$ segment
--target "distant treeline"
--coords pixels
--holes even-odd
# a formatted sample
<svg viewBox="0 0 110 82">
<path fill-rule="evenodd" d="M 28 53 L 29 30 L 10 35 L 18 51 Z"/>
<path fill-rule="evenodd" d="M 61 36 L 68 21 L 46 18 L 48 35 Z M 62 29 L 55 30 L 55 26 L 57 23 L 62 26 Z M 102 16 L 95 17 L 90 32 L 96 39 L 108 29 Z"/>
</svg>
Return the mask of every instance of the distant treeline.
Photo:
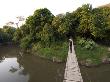
<svg viewBox="0 0 110 82">
<path fill-rule="evenodd" d="M 89 38 L 94 40 L 98 39 L 99 40 L 110 40 L 110 8 L 108 7 L 92 8 L 92 5 L 88 4 L 84 4 L 86 5 L 83 5 L 76 10 L 71 13 L 67 12 L 66 14 L 61 14 L 54 16 L 47 8 L 39 9 L 36 10 L 33 15 L 28 17 L 23 25 L 16 29 L 13 27 L 9 26 L 5 26 L 2 28 L 0 28 L 0 42 L 12 41 L 13 40 L 16 42 L 20 43 L 21 47 L 28 48 L 32 47 L 33 44 L 39 43 L 45 46 L 50 46 L 52 43 L 62 41 L 66 41 L 70 36 L 75 38 L 76 37 L 81 36 L 79 37 Z"/>
<path fill-rule="evenodd" d="M 14 32 L 15 34 L 16 28 L 9 26 L 3 26 L 3 28 L 0 28 L 0 43 L 2 43 L 13 42 Z"/>
</svg>

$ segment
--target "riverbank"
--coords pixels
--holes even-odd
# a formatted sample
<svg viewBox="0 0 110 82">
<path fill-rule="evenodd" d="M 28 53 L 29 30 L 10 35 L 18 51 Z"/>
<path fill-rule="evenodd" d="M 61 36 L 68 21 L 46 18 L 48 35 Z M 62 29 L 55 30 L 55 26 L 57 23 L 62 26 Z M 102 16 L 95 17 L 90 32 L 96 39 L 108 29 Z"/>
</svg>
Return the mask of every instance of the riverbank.
<svg viewBox="0 0 110 82">
<path fill-rule="evenodd" d="M 54 45 L 56 44 L 49 46 L 51 47 L 39 47 L 39 49 L 36 45 L 31 49 L 32 53 L 33 54 L 41 57 L 44 58 L 48 59 L 54 62 L 59 62 L 57 63 L 65 62 L 67 57 L 68 51 L 68 43 L 66 42 L 62 42 L 64 43 L 58 44 Z"/>
<path fill-rule="evenodd" d="M 85 66 L 89 67 L 98 66 L 102 64 L 109 64 L 110 62 L 110 49 L 109 47 L 97 44 L 95 48 L 91 50 L 90 48 L 90 50 L 85 48 L 83 48 L 79 45 L 77 44 L 73 45 L 75 46 L 75 50 L 78 60 L 79 64 Z M 36 44 L 32 49 L 27 50 L 27 52 L 28 52 L 36 56 L 38 56 L 45 59 L 51 60 L 51 61 L 59 63 L 66 62 L 67 57 L 68 53 L 68 42 L 63 42 L 65 43 L 59 44 L 61 43 L 52 45 L 49 47 L 40 47 L 38 48 Z M 5 44 L 6 45 L 17 45 L 12 43 L 10 44 Z M 4 46 L 5 45 L 3 44 L 0 46 Z"/>
<path fill-rule="evenodd" d="M 90 50 L 85 49 L 85 48 L 80 47 L 82 46 L 77 45 L 76 44 L 75 49 L 77 56 L 78 60 L 80 65 L 83 65 L 89 67 L 94 66 L 98 66 L 102 64 L 109 64 L 110 62 L 110 48 L 106 46 L 98 45 L 97 43 L 97 45 L 94 49 Z"/>
<path fill-rule="evenodd" d="M 12 82 L 14 81 L 11 81 L 15 79 L 15 81 L 13 82 L 17 82 L 16 79 L 16 78 L 20 79 L 20 81 L 23 82 L 25 82 L 23 78 L 27 77 L 26 73 L 27 75 L 28 73 L 31 78 L 27 78 L 28 81 L 30 79 L 31 82 L 35 82 L 33 81 L 39 82 L 55 82 L 53 81 L 58 82 L 62 82 L 63 80 L 64 73 L 65 69 L 65 63 L 54 63 L 50 61 L 45 58 L 45 59 L 35 56 L 31 54 L 27 54 L 25 53 L 23 54 L 18 52 L 21 52 L 20 48 L 18 46 L 14 45 L 10 46 L 11 45 L 6 45 L 4 46 L 0 46 L 0 57 L 3 58 L 3 62 L 1 58 L 1 62 L 2 61 L 0 64 L 4 64 L 4 65 L 0 67 L 1 71 L 0 69 L 1 74 L 3 72 L 5 72 L 5 78 L 1 78 L 0 80 L 3 80 L 6 82 Z M 105 64 L 103 65 L 102 65 L 98 67 L 93 67 L 89 68 L 84 66 L 80 66 L 81 75 L 82 75 L 84 82 L 109 82 L 110 80 L 109 75 L 110 77 L 110 64 Z M 8 78 L 7 76 L 12 76 L 9 80 L 6 81 L 7 77 Z M 19 69 L 17 70 L 13 72 L 14 68 L 15 67 L 16 67 L 15 69 Z M 10 68 L 10 66 L 11 65 L 14 67 Z M 22 67 L 20 68 L 19 68 L 19 64 Z M 47 76 L 48 73 L 51 76 Z M 42 80 L 42 76 L 46 78 L 44 78 Z M 18 56 L 18 55 L 22 55 L 23 56 Z M 51 77 L 51 81 L 50 80 L 49 78 Z M 25 77 L 21 77 L 21 76 L 25 75 L 23 76 Z M 23 81 L 21 81 L 22 78 L 23 80 Z M 3 76 L 4 75 L 0 76 L 3 77 Z M 14 75 L 14 78 L 13 76 L 11 75 Z M 18 74 L 17 76 L 15 75 Z M 22 70 L 23 68 L 23 72 Z M 7 69 L 4 69 L 5 68 Z M 22 75 L 21 74 L 22 72 Z M 0 81 L 1 82 L 3 81 Z"/>
<path fill-rule="evenodd" d="M 79 45 L 77 43 L 75 46 L 75 51 L 80 65 L 87 66 L 87 67 L 96 66 L 103 64 L 109 64 L 110 62 L 110 49 L 109 47 L 97 44 L 95 48 L 93 49 L 89 49 L 91 50 L 83 48 Z M 51 60 L 51 61 L 60 63 L 62 62 L 66 62 L 67 57 L 68 53 L 68 42 L 65 42 L 61 45 L 54 45 L 50 47 L 46 47 L 40 48 L 39 49 L 35 47 L 33 47 L 31 51 L 32 53 L 33 54 L 41 57 L 44 58 Z"/>
</svg>

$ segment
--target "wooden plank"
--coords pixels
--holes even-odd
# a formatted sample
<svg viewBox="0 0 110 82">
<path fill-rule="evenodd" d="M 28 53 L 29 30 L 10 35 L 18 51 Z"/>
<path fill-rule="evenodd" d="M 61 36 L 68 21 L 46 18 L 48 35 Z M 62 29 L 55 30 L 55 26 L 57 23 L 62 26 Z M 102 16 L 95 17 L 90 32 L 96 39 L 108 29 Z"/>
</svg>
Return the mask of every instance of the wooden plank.
<svg viewBox="0 0 110 82">
<path fill-rule="evenodd" d="M 80 70 L 77 59 L 74 48 L 73 41 L 74 40 L 70 39 L 69 48 L 67 60 L 66 65 L 65 71 L 64 78 L 63 82 L 83 82 L 83 81 Z"/>
</svg>

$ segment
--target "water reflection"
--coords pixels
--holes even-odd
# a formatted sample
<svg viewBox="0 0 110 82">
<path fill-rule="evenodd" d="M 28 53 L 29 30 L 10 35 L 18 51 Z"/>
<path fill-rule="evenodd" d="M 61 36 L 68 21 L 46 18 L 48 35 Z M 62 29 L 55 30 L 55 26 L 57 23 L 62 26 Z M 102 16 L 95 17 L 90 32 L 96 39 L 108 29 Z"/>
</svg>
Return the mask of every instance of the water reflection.
<svg viewBox="0 0 110 82">
<path fill-rule="evenodd" d="M 18 51 L 19 49 L 17 47 L 13 46 L 3 46 L 5 47 L 1 46 L 3 47 L 0 46 L 0 62 L 1 60 L 0 65 L 0 82 L 28 82 L 29 76 L 29 74 L 24 74 L 23 72 L 24 68 L 20 66 L 20 65 L 17 61 L 17 57 Z"/>
<path fill-rule="evenodd" d="M 19 48 L 12 46 L 6 46 L 8 47 L 4 46 L 6 47 L 0 47 L 0 57 L 1 55 L 0 59 L 2 62 L 0 64 L 0 74 L 3 74 L 1 75 L 0 76 L 0 82 L 61 82 L 63 81 L 64 65 L 65 64 L 60 64 L 54 63 L 54 64 L 51 62 L 47 60 L 42 59 L 38 57 L 33 56 L 29 54 L 24 54 L 20 52 L 20 54 L 19 51 L 20 51 Z"/>
<path fill-rule="evenodd" d="M 83 76 L 84 82 L 110 82 L 110 65 L 103 65 L 99 67 L 88 68 L 84 67 L 81 67 L 81 71 Z"/>
<path fill-rule="evenodd" d="M 29 54 L 24 54 L 20 52 L 19 48 L 18 48 L 15 46 L 5 46 L 3 47 L 4 46 L 0 47 L 0 82 L 63 82 L 63 77 L 65 64 L 63 64 L 53 63 L 47 60 L 39 58 Z M 99 67 L 93 68 L 89 68 L 81 67 L 81 71 L 84 81 L 85 82 L 110 82 L 110 77 L 109 79 L 110 73 L 110 65 L 104 65 Z"/>
<path fill-rule="evenodd" d="M 11 65 L 11 69 L 9 71 L 13 73 L 15 73 L 18 69 L 12 66 Z"/>
<path fill-rule="evenodd" d="M 30 77 L 29 78 L 29 82 L 62 82 L 63 80 L 64 66 L 64 64 L 60 64 L 54 63 L 54 64 L 51 62 L 47 60 L 42 59 L 38 57 L 32 56 L 28 54 L 24 54 L 26 55 L 19 56 L 17 62 L 18 60 L 19 64 L 23 66 L 26 72 L 28 72 L 28 73 Z"/>
<path fill-rule="evenodd" d="M 5 60 L 1 63 L 0 64 L 0 82 L 28 82 L 29 75 L 28 74 L 25 76 L 18 73 L 22 72 L 23 67 L 22 70 L 20 67 L 19 69 L 19 64 L 17 62 L 17 58 L 5 58 Z"/>
<path fill-rule="evenodd" d="M 0 55 L 0 63 L 3 62 L 3 60 L 6 58 Z"/>
</svg>

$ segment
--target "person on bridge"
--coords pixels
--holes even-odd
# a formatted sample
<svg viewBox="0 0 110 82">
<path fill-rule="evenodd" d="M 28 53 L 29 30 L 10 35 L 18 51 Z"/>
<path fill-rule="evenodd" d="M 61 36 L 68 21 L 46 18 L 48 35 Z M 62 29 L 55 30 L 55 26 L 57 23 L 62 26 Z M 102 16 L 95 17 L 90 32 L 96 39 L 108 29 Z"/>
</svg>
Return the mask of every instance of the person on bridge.
<svg viewBox="0 0 110 82">
<path fill-rule="evenodd" d="M 72 53 L 72 39 L 69 39 L 69 43 L 70 53 Z"/>
</svg>

